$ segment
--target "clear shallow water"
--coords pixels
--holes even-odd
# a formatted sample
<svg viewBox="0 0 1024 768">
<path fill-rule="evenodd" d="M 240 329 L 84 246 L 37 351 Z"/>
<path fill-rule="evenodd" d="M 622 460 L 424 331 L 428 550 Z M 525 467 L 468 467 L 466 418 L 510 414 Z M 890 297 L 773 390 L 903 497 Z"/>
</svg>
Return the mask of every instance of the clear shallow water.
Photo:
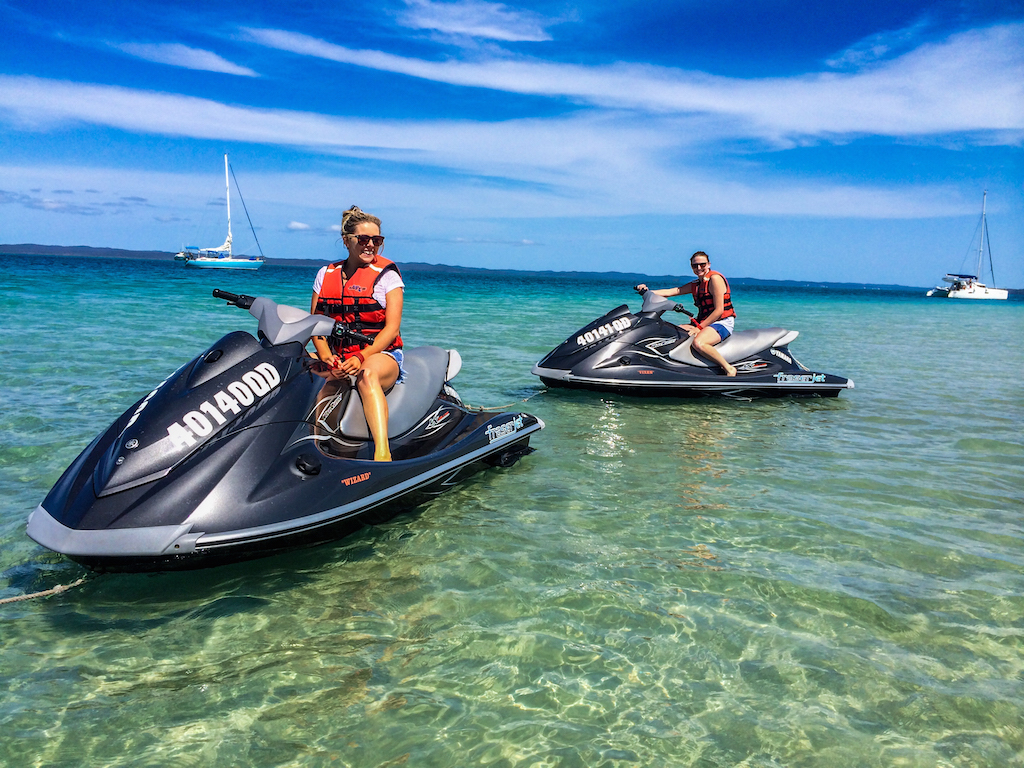
<svg viewBox="0 0 1024 768">
<path fill-rule="evenodd" d="M 854 378 L 858 387 L 834 400 L 678 402 L 544 391 L 528 368 L 580 325 L 620 303 L 637 303 L 626 285 L 410 274 L 403 334 L 407 344 L 435 343 L 459 348 L 465 363 L 455 385 L 468 402 L 489 406 L 521 401 L 549 425 L 533 442 L 538 451 L 511 469 L 484 473 L 419 511 L 325 547 L 193 574 L 96 577 L 58 597 L 0 606 L 0 764 L 15 766 L 141 765 L 364 766 L 1004 766 L 1024 763 L 1024 436 L 1024 302 L 969 306 L 892 293 L 736 289 L 741 326 L 782 325 L 802 331 L 792 349 L 806 365 Z M 214 286 L 306 306 L 313 270 L 270 267 L 255 275 L 194 274 L 172 264 L 11 258 L 0 262 L 0 598 L 69 583 L 87 572 L 27 540 L 24 520 L 79 450 L 151 385 L 227 331 L 255 326 L 250 315 L 208 298 Z M 53 268 L 61 269 L 64 294 L 48 311 Z"/>
</svg>

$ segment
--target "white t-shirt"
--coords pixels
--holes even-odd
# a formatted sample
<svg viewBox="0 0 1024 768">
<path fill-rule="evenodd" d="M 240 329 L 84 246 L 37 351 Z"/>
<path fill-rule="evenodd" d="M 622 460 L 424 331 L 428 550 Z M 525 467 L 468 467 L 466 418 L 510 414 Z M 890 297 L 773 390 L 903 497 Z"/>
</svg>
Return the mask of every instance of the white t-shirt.
<svg viewBox="0 0 1024 768">
<path fill-rule="evenodd" d="M 380 279 L 374 287 L 372 297 L 382 307 L 386 308 L 387 303 L 385 295 L 396 288 L 404 288 L 404 283 L 399 273 L 394 270 L 388 270 Z M 313 287 L 313 291 L 319 295 L 321 290 L 327 267 L 323 266 L 318 272 L 314 280 Z"/>
</svg>

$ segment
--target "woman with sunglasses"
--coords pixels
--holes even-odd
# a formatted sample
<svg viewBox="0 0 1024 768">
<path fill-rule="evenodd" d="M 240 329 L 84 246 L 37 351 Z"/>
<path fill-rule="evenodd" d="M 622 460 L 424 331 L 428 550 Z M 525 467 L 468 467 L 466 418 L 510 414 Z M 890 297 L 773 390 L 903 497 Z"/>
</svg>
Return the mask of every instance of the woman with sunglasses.
<svg viewBox="0 0 1024 768">
<path fill-rule="evenodd" d="M 683 327 L 692 338 L 692 349 L 722 367 L 727 376 L 736 376 L 736 368 L 728 363 L 715 346 L 732 334 L 736 313 L 732 305 L 728 282 L 722 274 L 709 268 L 709 258 L 705 252 L 697 251 L 690 257 L 691 269 L 697 274 L 697 279 L 679 287 L 655 290 L 654 293 L 666 297 L 691 294 L 698 309 L 697 317 Z M 640 294 L 649 289 L 644 283 L 635 287 Z"/>
<path fill-rule="evenodd" d="M 313 341 L 318 357 L 341 376 L 355 376 L 369 430 L 374 440 L 376 461 L 391 461 L 388 437 L 388 408 L 384 393 L 404 377 L 402 347 L 400 332 L 404 284 L 397 266 L 378 253 L 385 239 L 380 233 L 380 219 L 353 206 L 343 213 L 341 233 L 348 255 L 344 261 L 334 263 L 320 269 L 314 281 L 310 312 L 327 315 L 348 324 L 350 328 L 374 339 L 371 345 L 341 342 L 323 337 L 315 337 Z"/>
</svg>

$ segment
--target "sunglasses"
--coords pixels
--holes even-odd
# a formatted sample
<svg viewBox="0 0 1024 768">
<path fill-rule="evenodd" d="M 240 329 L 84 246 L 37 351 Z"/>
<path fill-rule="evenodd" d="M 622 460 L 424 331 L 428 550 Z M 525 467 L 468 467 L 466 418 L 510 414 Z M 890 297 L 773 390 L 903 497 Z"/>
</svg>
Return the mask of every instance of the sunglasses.
<svg viewBox="0 0 1024 768">
<path fill-rule="evenodd" d="M 372 243 L 374 247 L 379 248 L 384 243 L 385 237 L 381 235 L 372 236 L 364 234 L 347 234 L 346 237 L 355 237 L 360 247 L 364 247 L 371 243 Z"/>
<path fill-rule="evenodd" d="M 697 269 L 705 267 L 709 265 L 709 262 L 701 262 L 697 263 L 691 263 L 691 268 L 693 269 Z"/>
</svg>

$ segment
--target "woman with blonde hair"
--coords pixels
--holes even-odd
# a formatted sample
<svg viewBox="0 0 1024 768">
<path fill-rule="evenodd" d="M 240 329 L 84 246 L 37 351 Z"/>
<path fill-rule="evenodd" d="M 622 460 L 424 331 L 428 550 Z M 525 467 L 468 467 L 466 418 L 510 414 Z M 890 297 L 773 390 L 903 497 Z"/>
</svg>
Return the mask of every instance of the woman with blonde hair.
<svg viewBox="0 0 1024 768">
<path fill-rule="evenodd" d="M 374 460 L 391 461 L 388 437 L 388 409 L 385 392 L 404 377 L 402 343 L 400 332 L 404 284 L 397 266 L 379 253 L 384 241 L 380 219 L 353 206 L 342 214 L 341 236 L 349 255 L 343 260 L 320 269 L 314 281 L 311 302 L 311 312 L 330 316 L 345 323 L 352 329 L 373 339 L 372 345 L 315 336 L 313 340 L 318 357 L 341 375 L 355 376 L 368 427 L 374 441 Z"/>
</svg>

